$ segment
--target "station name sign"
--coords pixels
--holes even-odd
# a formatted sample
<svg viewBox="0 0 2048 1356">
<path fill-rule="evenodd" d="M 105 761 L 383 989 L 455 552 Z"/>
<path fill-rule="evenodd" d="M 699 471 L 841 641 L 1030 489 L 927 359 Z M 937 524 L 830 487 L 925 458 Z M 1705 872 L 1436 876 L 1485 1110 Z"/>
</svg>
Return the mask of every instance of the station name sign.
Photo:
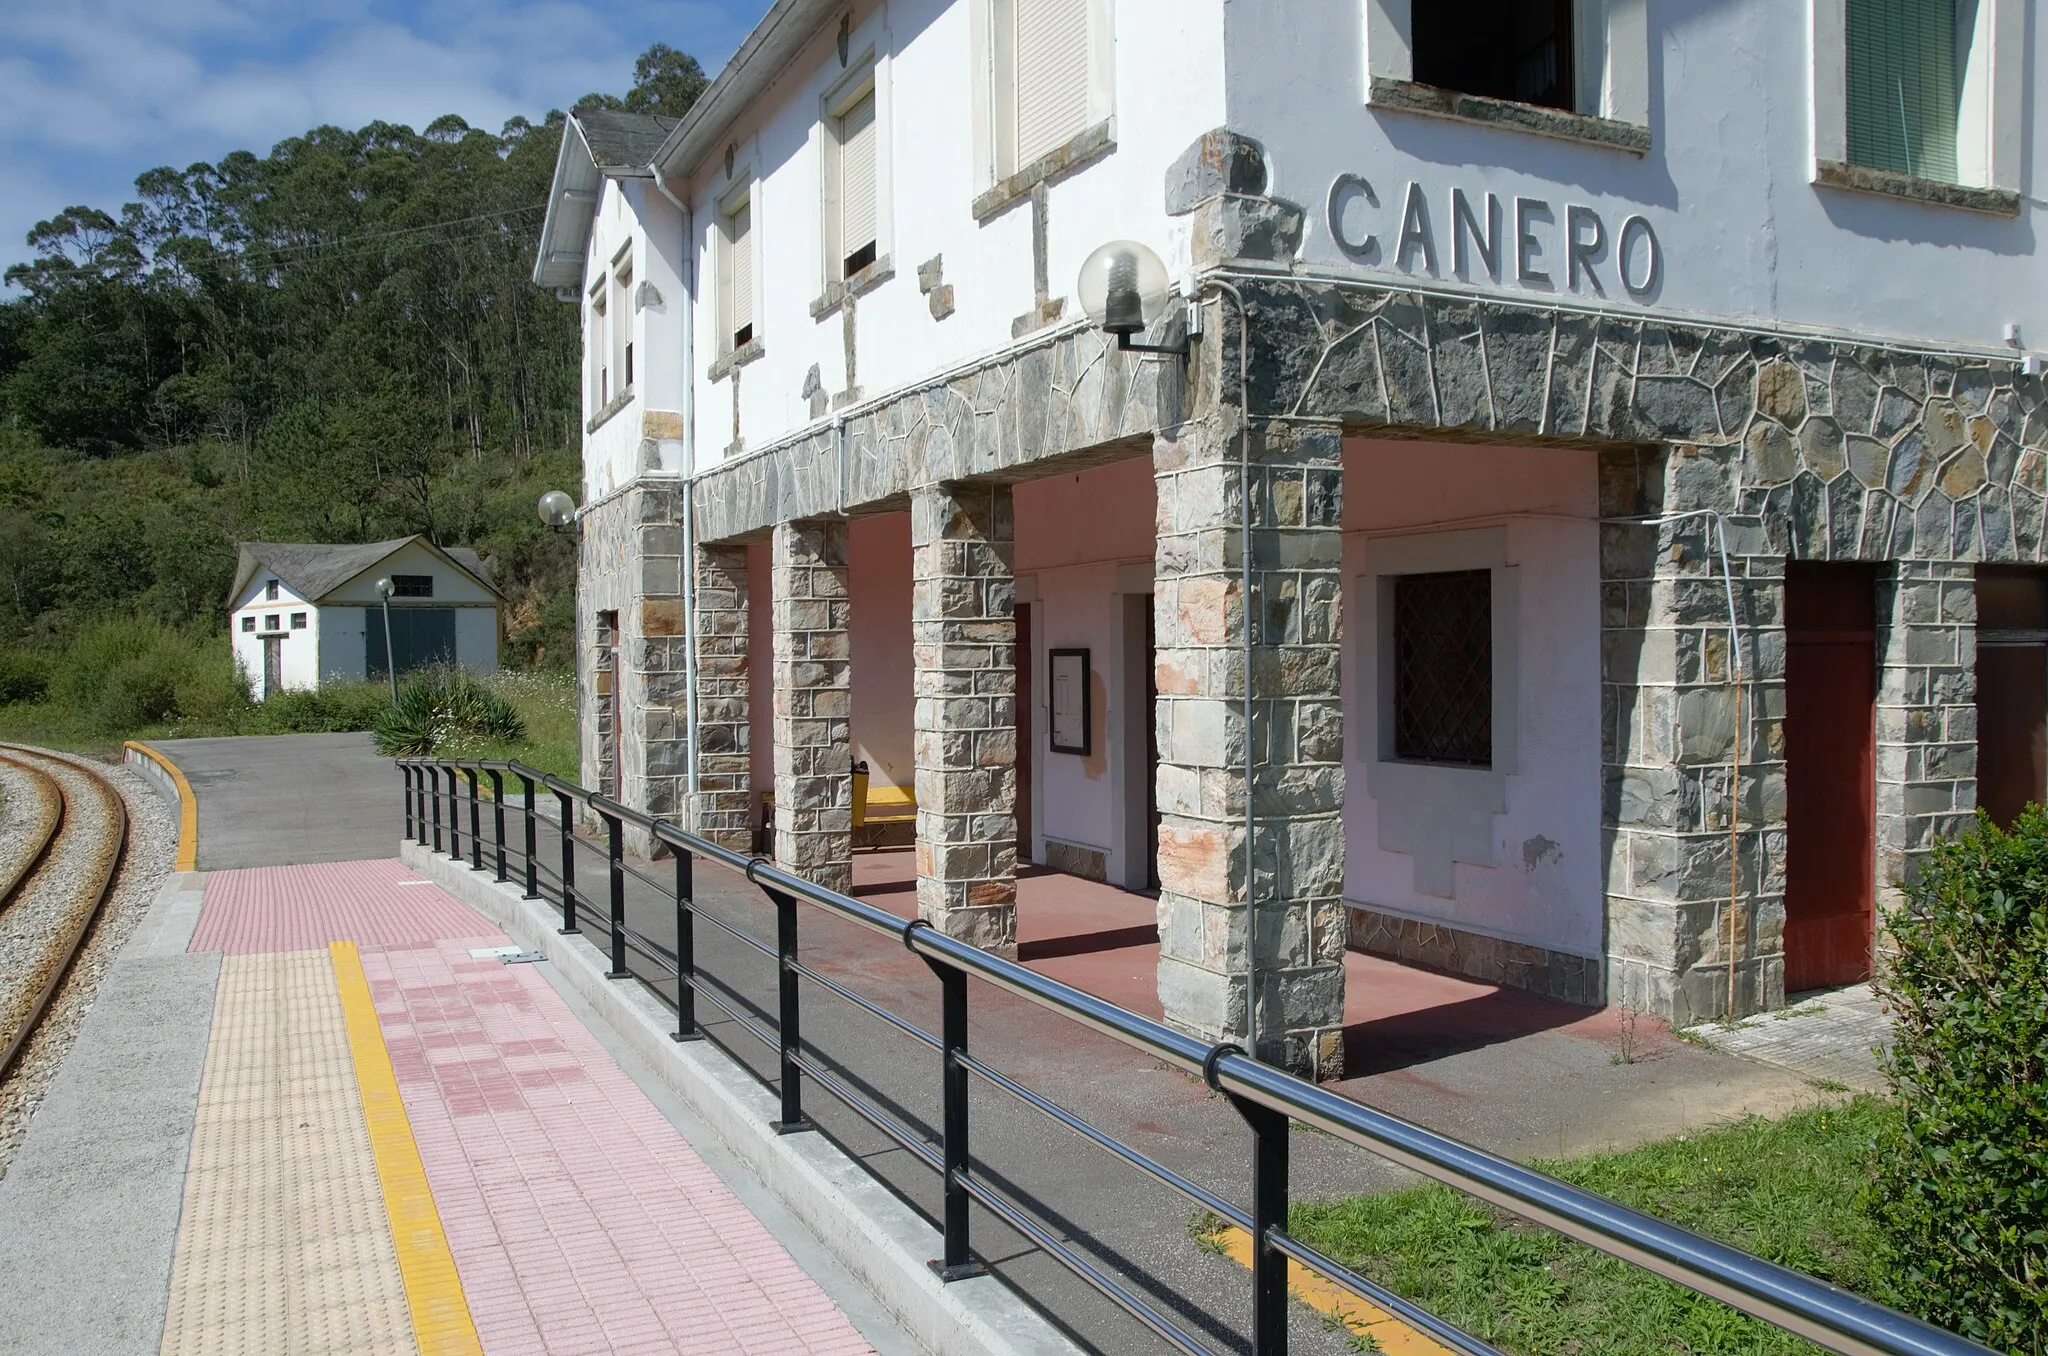
<svg viewBox="0 0 2048 1356">
<path fill-rule="evenodd" d="M 1653 299 L 1662 284 L 1662 249 L 1651 223 L 1639 213 L 1627 216 L 1615 230 L 1593 206 L 1525 196 L 1503 198 L 1491 192 L 1469 194 L 1461 187 L 1450 188 L 1440 228 L 1422 183 L 1408 181 L 1397 224 L 1390 219 L 1373 184 L 1363 175 L 1343 172 L 1334 179 L 1326 199 L 1326 224 L 1337 248 L 1354 262 L 1436 277 L 1448 275 L 1467 281 L 1513 282 L 1528 289 L 1608 296 L 1610 283 L 1639 303 Z"/>
</svg>

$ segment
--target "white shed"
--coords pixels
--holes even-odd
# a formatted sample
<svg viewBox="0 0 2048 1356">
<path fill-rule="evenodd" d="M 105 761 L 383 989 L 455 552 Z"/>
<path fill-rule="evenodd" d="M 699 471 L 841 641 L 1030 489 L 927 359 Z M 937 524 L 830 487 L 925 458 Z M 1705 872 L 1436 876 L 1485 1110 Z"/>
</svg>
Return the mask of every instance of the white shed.
<svg viewBox="0 0 2048 1356">
<path fill-rule="evenodd" d="M 418 535 L 381 542 L 343 545 L 242 542 L 230 601 L 230 639 L 236 661 L 258 700 L 282 691 L 384 676 L 395 653 L 397 672 L 435 663 L 452 663 L 481 674 L 498 668 L 501 595 L 478 556 L 466 548 L 438 546 Z M 376 584 L 385 577 L 392 581 L 387 648 L 385 606 Z"/>
</svg>

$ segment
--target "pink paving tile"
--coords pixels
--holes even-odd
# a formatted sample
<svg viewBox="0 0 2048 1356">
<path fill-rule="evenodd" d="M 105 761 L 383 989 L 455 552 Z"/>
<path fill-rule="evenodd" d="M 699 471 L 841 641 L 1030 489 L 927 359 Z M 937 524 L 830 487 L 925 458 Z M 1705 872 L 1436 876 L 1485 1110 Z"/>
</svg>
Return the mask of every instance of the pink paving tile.
<svg viewBox="0 0 2048 1356">
<path fill-rule="evenodd" d="M 201 917 L 188 950 L 251 954 L 314 949 L 337 940 L 353 940 L 367 948 L 429 945 L 444 939 L 463 939 L 483 944 L 504 944 L 500 930 L 433 884 L 400 885 L 419 878 L 396 859 L 218 871 L 207 876 Z"/>
<path fill-rule="evenodd" d="M 493 1356 L 533 1350 L 625 1353 L 652 1350 L 836 1353 L 870 1350 L 848 1321 L 710 1171 L 533 969 L 471 959 L 463 939 L 428 948 L 365 950 L 364 963 L 414 1131 L 486 1352 Z"/>
</svg>

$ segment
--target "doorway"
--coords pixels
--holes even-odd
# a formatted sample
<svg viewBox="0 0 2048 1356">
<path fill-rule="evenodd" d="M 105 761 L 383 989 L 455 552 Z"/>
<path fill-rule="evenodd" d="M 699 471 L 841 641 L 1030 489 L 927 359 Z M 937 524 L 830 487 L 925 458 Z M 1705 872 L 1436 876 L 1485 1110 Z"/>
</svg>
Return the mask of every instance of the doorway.
<svg viewBox="0 0 2048 1356">
<path fill-rule="evenodd" d="M 263 671 L 264 675 L 263 698 L 267 700 L 283 692 L 282 661 L 282 649 L 283 635 L 263 635 Z"/>
<path fill-rule="evenodd" d="M 1979 566 L 1976 577 L 1977 631 L 1977 757 L 1978 803 L 2000 828 L 2009 828 L 2024 807 L 2048 797 L 2048 571 L 2030 567 Z"/>
<path fill-rule="evenodd" d="M 1015 606 L 1015 644 L 1013 655 L 1016 694 L 1015 719 L 1015 784 L 1016 860 L 1020 865 L 1032 862 L 1033 830 L 1033 795 L 1032 682 L 1033 654 L 1031 617 L 1033 609 L 1028 603 Z"/>
<path fill-rule="evenodd" d="M 1870 977 L 1875 916 L 1876 817 L 1875 812 L 1876 568 L 1859 564 L 1797 562 L 1789 563 L 1785 585 L 1787 842 L 1784 948 L 1786 993 L 1855 983 Z"/>
</svg>

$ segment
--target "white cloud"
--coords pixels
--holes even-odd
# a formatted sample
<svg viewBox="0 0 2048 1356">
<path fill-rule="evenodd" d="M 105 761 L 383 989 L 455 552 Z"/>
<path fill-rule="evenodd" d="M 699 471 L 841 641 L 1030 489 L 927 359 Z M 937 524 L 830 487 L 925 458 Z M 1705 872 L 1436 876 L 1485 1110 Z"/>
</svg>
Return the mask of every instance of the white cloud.
<svg viewBox="0 0 2048 1356">
<path fill-rule="evenodd" d="M 657 40 L 693 53 L 715 72 L 769 0 L 663 3 L 658 0 L 539 0 L 493 5 L 474 0 L 425 0 L 403 7 L 389 0 L 331 0 L 320 4 L 264 0 L 0 0 L 8 50 L 0 55 L 0 173 L 9 190 L 0 196 L 0 268 L 29 256 L 22 237 L 32 223 L 78 201 L 115 209 L 131 195 L 134 176 L 157 165 L 215 161 L 236 148 L 265 152 L 278 141 L 324 123 L 355 127 L 380 119 L 420 127 L 449 111 L 491 131 L 516 114 L 536 119 L 594 89 L 624 93 L 636 54 Z"/>
</svg>

